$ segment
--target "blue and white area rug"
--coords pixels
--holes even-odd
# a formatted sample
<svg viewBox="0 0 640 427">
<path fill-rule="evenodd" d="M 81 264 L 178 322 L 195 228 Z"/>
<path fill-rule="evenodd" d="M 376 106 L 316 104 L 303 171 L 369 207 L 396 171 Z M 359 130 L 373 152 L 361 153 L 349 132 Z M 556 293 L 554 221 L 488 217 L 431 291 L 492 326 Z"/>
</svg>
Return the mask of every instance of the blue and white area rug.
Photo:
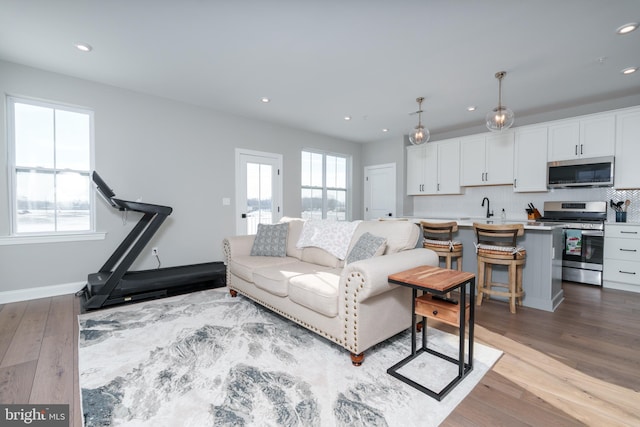
<svg viewBox="0 0 640 427">
<path fill-rule="evenodd" d="M 223 288 L 88 313 L 80 316 L 79 373 L 85 426 L 352 426 L 438 426 L 498 359 L 502 352 L 476 343 L 473 371 L 440 403 L 386 373 L 387 369 L 410 353 L 410 332 L 406 331 L 368 350 L 362 367 L 353 367 L 346 350 L 240 296 L 234 298 Z M 446 383 L 457 374 L 457 367 L 438 358 L 421 360 L 426 353 L 411 363 L 431 381 Z M 457 354 L 458 337 L 429 328 L 429 346 L 452 355 Z"/>
</svg>

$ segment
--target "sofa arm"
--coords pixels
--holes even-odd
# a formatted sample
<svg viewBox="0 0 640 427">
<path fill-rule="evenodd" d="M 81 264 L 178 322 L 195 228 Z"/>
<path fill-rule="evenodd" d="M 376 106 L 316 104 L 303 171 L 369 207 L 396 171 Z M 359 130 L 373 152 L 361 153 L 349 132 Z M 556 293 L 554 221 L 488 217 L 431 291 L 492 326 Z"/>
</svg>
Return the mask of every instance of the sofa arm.
<svg viewBox="0 0 640 427">
<path fill-rule="evenodd" d="M 355 293 L 356 300 L 360 302 L 379 294 L 395 289 L 398 285 L 388 283 L 388 275 L 424 265 L 438 266 L 438 256 L 432 249 L 418 248 L 355 262 L 345 266 L 340 282 L 340 294 Z"/>
<path fill-rule="evenodd" d="M 225 260 L 225 264 L 229 265 L 228 264 L 229 260 L 233 257 L 245 255 L 250 255 L 253 244 L 255 239 L 255 235 L 243 235 L 241 236 L 234 236 L 223 239 L 223 253 Z"/>
</svg>

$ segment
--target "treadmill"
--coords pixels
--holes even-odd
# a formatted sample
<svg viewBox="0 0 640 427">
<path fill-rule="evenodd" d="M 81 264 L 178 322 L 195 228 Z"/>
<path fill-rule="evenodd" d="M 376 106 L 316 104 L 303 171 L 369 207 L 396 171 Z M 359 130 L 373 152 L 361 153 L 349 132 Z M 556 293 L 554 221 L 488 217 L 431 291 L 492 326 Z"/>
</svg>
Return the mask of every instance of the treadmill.
<svg viewBox="0 0 640 427">
<path fill-rule="evenodd" d="M 81 291 L 84 298 L 83 309 L 88 310 L 100 309 L 107 306 L 169 296 L 199 290 L 226 286 L 225 267 L 222 262 L 215 262 L 138 271 L 127 271 L 172 211 L 171 207 L 145 203 L 128 201 L 116 198 L 113 191 L 95 170 L 91 175 L 99 193 L 113 207 L 121 211 L 131 211 L 144 213 L 142 217 L 97 273 L 89 274 L 86 287 Z"/>
</svg>

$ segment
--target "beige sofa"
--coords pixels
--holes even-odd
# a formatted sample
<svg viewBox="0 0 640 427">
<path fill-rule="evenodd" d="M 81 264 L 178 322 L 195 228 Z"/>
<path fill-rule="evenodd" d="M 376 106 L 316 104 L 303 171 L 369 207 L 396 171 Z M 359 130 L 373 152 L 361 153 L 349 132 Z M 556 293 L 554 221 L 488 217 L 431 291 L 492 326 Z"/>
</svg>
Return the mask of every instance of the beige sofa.
<svg viewBox="0 0 640 427">
<path fill-rule="evenodd" d="M 240 293 L 273 311 L 336 343 L 349 351 L 354 365 L 360 365 L 364 358 L 364 351 L 411 326 L 411 289 L 388 283 L 388 275 L 422 265 L 438 265 L 438 258 L 435 252 L 417 246 L 421 235 L 419 227 L 408 221 L 359 221 L 349 242 L 349 252 L 362 235 L 367 232 L 374 236 L 384 237 L 386 241 L 383 255 L 348 263 L 318 247 L 297 247 L 305 220 L 284 218 L 288 225 L 288 234 L 286 238 L 286 256 L 250 256 L 256 235 L 228 237 L 222 242 L 227 268 L 227 284 L 233 297 Z"/>
</svg>

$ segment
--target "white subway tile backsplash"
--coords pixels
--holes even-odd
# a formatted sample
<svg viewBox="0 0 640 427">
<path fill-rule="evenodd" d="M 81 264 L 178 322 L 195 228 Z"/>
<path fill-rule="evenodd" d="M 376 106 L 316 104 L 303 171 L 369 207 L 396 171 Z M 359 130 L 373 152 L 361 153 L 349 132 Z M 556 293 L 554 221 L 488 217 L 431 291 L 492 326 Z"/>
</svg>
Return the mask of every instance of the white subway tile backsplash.
<svg viewBox="0 0 640 427">
<path fill-rule="evenodd" d="M 543 205 L 545 201 L 607 201 L 607 206 L 610 199 L 617 201 L 629 199 L 631 203 L 627 214 L 627 222 L 640 222 L 640 190 L 616 190 L 612 188 L 556 189 L 548 192 L 528 193 L 513 193 L 513 186 L 466 187 L 463 195 L 423 196 L 414 196 L 414 212 L 404 214 L 423 217 L 447 217 L 451 218 L 466 217 L 484 217 L 486 213 L 486 207 L 481 207 L 482 199 L 487 196 L 490 200 L 490 205 L 496 219 L 500 218 L 501 209 L 505 208 L 507 220 L 527 220 L 527 215 L 525 209 L 530 202 L 543 214 Z M 615 222 L 615 212 L 608 208 L 608 221 Z"/>
</svg>

